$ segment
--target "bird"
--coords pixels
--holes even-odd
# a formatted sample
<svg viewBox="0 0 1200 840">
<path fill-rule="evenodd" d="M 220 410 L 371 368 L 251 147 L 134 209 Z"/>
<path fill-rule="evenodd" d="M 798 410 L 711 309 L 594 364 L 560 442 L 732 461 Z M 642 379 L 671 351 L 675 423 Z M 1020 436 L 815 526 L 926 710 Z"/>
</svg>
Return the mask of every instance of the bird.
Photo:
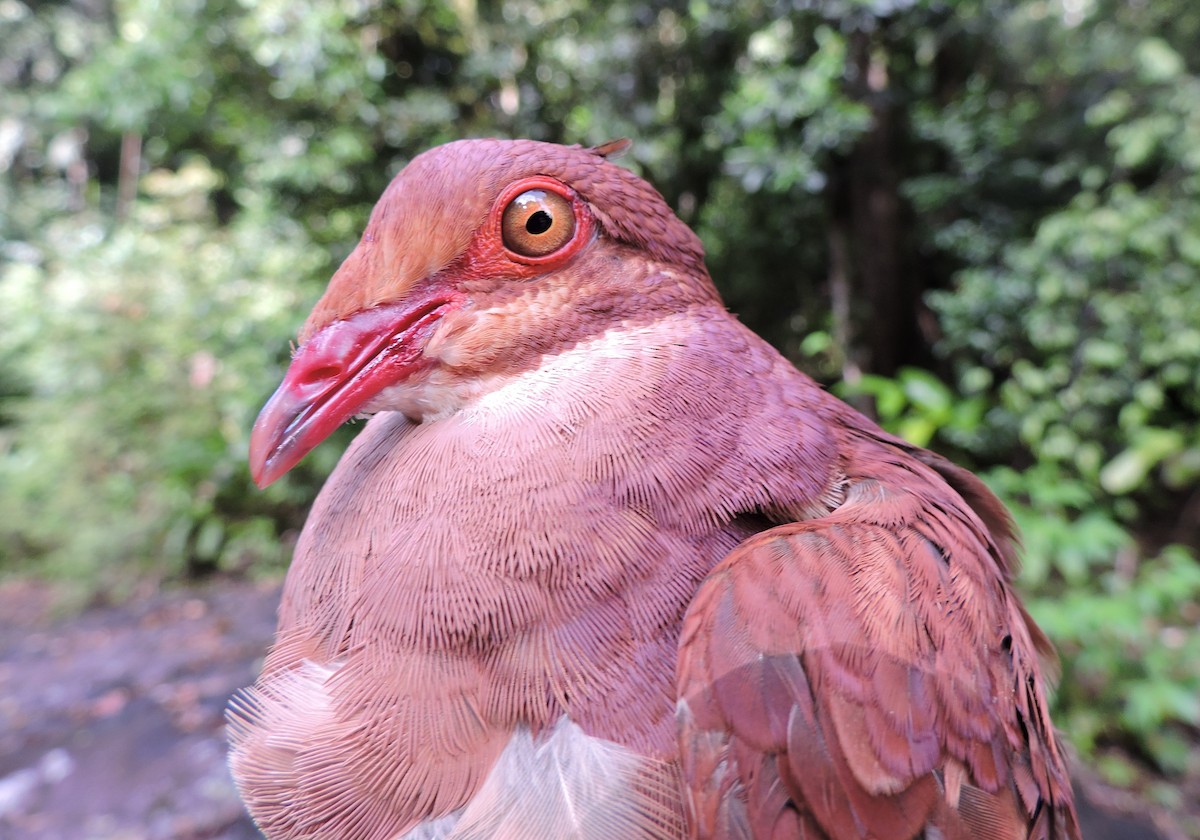
<svg viewBox="0 0 1200 840">
<path fill-rule="evenodd" d="M 230 700 L 230 767 L 243 802 L 268 839 L 577 838 L 588 840 L 938 838 L 1079 838 L 1069 774 L 1047 705 L 1054 651 L 1013 590 L 1019 548 L 1011 515 L 978 477 L 943 457 L 893 436 L 815 382 L 727 310 L 707 269 L 702 244 L 649 183 L 615 161 L 629 141 L 587 147 L 486 138 L 458 140 L 417 154 L 388 184 L 351 252 L 304 323 L 286 375 L 255 421 L 248 450 L 252 479 L 262 487 L 278 479 L 345 421 L 369 417 L 322 487 L 298 539 L 281 598 L 276 636 L 256 683 Z"/>
</svg>

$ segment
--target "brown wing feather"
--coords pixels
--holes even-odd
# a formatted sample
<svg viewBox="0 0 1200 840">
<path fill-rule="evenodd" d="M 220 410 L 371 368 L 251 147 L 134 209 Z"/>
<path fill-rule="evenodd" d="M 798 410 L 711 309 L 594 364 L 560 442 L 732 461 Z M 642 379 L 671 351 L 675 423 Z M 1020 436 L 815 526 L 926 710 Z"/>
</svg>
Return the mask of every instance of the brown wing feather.
<svg viewBox="0 0 1200 840">
<path fill-rule="evenodd" d="M 984 507 L 987 524 L 937 475 L 945 471 L 911 461 L 887 442 L 857 440 L 858 464 L 870 464 L 870 479 L 850 465 L 846 503 L 825 517 L 773 528 L 744 542 L 703 582 L 685 621 L 678 672 L 682 766 L 696 838 L 912 838 L 935 826 L 944 838 L 1078 838 L 1068 781 L 1046 712 L 1036 647 L 1043 641 L 1008 588 L 1009 559 L 988 530 L 1008 521 L 1000 504 Z M 964 485 L 994 502 L 982 483 Z"/>
</svg>

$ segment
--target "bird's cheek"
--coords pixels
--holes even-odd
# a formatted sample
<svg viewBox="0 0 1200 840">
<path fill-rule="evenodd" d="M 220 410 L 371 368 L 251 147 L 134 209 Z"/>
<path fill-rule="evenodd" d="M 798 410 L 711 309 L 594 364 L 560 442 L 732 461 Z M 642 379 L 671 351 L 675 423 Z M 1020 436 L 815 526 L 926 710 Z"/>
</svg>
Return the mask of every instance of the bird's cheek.
<svg viewBox="0 0 1200 840">
<path fill-rule="evenodd" d="M 504 318 L 496 311 L 479 312 L 467 311 L 456 311 L 445 317 L 425 347 L 425 355 L 447 368 L 460 369 L 484 369 L 497 358 L 500 348 L 499 342 L 504 331 Z"/>
<path fill-rule="evenodd" d="M 450 313 L 442 319 L 430 337 L 424 349 L 424 355 L 432 361 L 448 367 L 458 367 L 461 363 L 460 346 L 463 334 L 468 330 L 472 319 L 460 310 Z"/>
</svg>

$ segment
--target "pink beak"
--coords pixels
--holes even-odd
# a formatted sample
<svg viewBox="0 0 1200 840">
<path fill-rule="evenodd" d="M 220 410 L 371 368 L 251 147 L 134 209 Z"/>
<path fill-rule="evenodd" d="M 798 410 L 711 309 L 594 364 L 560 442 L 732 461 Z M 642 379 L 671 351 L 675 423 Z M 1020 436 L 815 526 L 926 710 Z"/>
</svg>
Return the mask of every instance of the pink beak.
<svg viewBox="0 0 1200 840">
<path fill-rule="evenodd" d="M 262 489 L 286 473 L 340 425 L 359 413 L 372 398 L 389 386 L 402 382 L 427 364 L 423 350 L 437 322 L 458 300 L 444 289 L 430 289 L 416 297 L 362 311 L 323 327 L 298 349 L 280 386 L 261 410 L 251 433 L 249 461 L 253 480 Z"/>
</svg>

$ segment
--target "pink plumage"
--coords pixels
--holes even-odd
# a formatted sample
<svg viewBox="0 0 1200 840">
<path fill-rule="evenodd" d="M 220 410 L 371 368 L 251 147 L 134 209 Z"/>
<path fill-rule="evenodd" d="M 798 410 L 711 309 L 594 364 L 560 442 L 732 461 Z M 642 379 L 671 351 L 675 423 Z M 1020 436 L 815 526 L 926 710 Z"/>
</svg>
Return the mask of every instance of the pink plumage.
<svg viewBox="0 0 1200 840">
<path fill-rule="evenodd" d="M 814 384 L 725 310 L 704 267 L 701 245 L 648 184 L 594 150 L 523 141 L 473 140 L 442 146 L 417 157 L 387 188 L 364 235 L 308 319 L 291 369 L 255 425 L 250 462 L 257 481 L 270 483 L 352 415 L 374 414 L 331 476 L 310 515 L 287 578 L 276 641 L 258 681 L 231 707 L 232 769 L 249 809 L 269 838 L 911 838 L 1078 838 L 1068 777 L 1047 715 L 1039 656 L 1050 648 L 1012 593 L 1012 527 L 1001 505 L 972 474 L 889 435 Z"/>
</svg>

